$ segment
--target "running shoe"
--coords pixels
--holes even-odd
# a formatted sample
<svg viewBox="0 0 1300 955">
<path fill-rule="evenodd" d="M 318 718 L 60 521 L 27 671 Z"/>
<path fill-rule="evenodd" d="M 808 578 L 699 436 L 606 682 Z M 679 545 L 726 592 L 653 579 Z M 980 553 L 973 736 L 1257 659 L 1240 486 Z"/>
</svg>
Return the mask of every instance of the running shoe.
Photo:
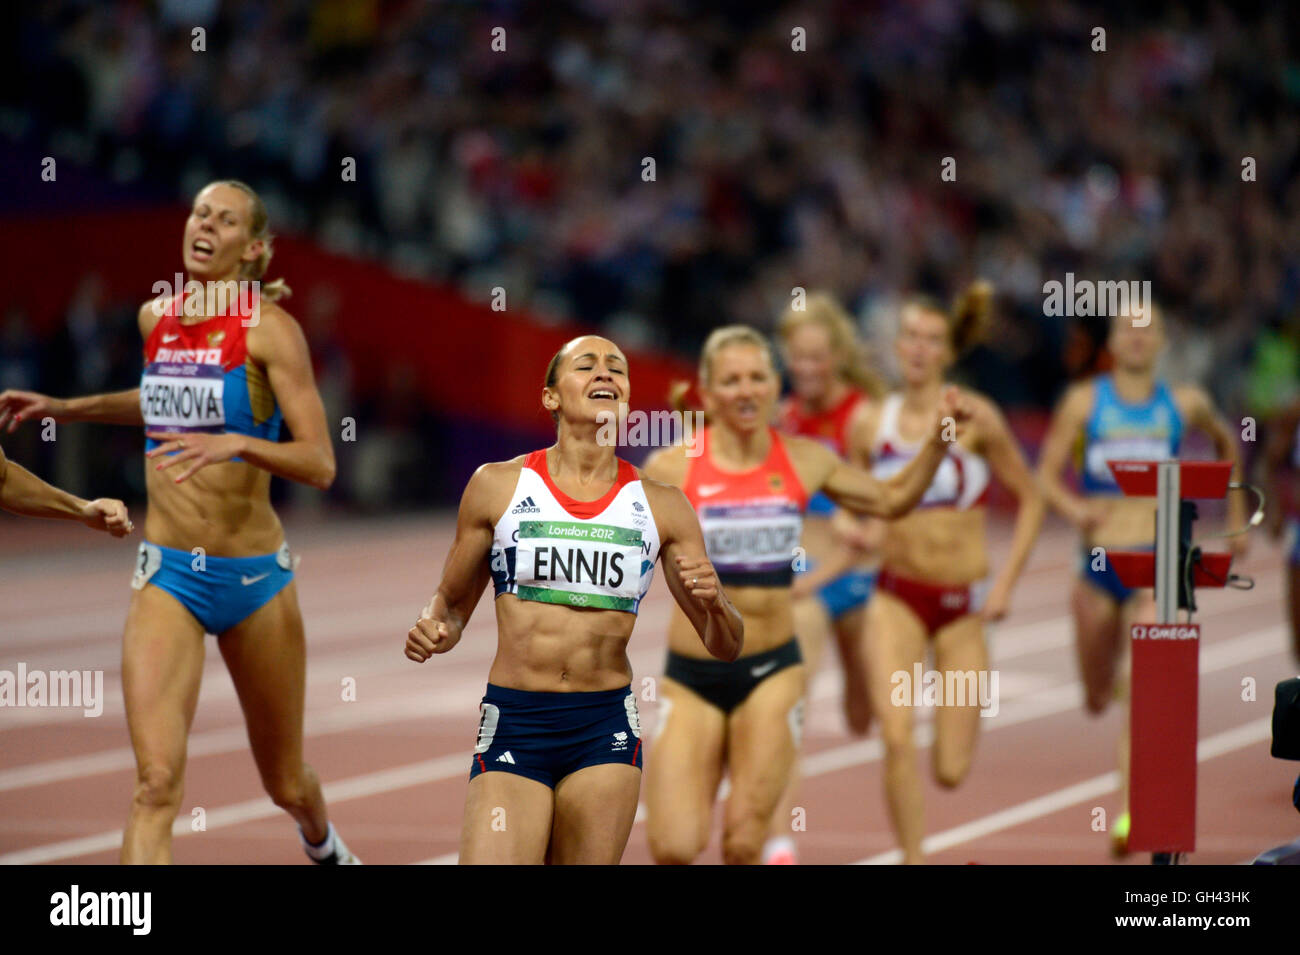
<svg viewBox="0 0 1300 955">
<path fill-rule="evenodd" d="M 1111 855 L 1117 858 L 1123 858 L 1129 854 L 1128 839 L 1131 825 L 1130 814 L 1126 811 L 1117 817 L 1111 831 Z"/>
</svg>

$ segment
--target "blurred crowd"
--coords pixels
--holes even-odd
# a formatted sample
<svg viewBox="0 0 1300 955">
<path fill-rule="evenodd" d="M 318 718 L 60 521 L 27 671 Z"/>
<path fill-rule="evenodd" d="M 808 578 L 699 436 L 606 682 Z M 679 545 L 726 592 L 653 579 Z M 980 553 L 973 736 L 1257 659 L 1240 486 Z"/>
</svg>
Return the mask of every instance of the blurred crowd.
<svg viewBox="0 0 1300 955">
<path fill-rule="evenodd" d="M 602 328 L 627 348 L 647 343 L 692 353 L 712 327 L 735 320 L 770 329 L 796 287 L 833 290 L 854 312 L 886 368 L 896 305 L 913 290 L 947 297 L 977 275 L 994 280 L 1000 295 L 995 333 L 961 367 L 966 379 L 1011 406 L 1048 408 L 1070 378 L 1097 368 L 1104 324 L 1044 315 L 1044 281 L 1149 279 L 1171 322 L 1170 375 L 1203 382 L 1233 412 L 1263 414 L 1296 393 L 1300 248 L 1300 22 L 1283 3 L 1156 4 L 931 0 L 828 2 L 589 0 L 582 2 L 403 2 L 399 0 L 83 0 L 57 0 L 11 12 L 0 134 L 56 148 L 120 182 L 147 181 L 181 199 L 215 176 L 244 178 L 264 193 L 275 228 L 308 234 L 329 248 L 381 258 L 404 273 L 453 281 L 478 298 L 503 285 L 513 306 Z"/>
</svg>

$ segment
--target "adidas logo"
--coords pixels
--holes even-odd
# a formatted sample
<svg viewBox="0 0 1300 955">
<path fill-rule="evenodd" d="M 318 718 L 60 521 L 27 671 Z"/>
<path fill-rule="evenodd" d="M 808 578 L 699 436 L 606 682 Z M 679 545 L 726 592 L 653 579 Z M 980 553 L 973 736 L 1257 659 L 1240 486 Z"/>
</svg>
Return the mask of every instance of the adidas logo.
<svg viewBox="0 0 1300 955">
<path fill-rule="evenodd" d="M 496 761 L 511 764 L 515 764 L 515 761 L 512 755 L 509 751 L 506 751 L 497 757 Z"/>
<path fill-rule="evenodd" d="M 513 514 L 539 514 L 541 509 L 535 503 L 531 497 L 526 497 L 525 499 L 517 503 L 510 513 Z"/>
</svg>

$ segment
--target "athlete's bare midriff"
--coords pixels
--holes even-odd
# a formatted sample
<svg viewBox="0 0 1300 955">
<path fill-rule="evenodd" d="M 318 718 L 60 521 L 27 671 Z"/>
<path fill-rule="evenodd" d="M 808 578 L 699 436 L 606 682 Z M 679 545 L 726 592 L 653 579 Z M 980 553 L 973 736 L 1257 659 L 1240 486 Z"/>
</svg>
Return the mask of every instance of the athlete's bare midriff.
<svg viewBox="0 0 1300 955">
<path fill-rule="evenodd" d="M 982 579 L 988 574 L 988 560 L 985 542 L 985 512 L 982 507 L 969 509 L 943 508 L 919 509 L 889 523 L 882 544 L 882 566 L 900 575 L 940 585 L 962 586 Z"/>
<path fill-rule="evenodd" d="M 1088 534 L 1084 535 L 1085 545 L 1090 548 L 1096 546 L 1119 549 L 1138 546 L 1151 546 L 1155 538 L 1155 524 L 1156 502 L 1154 498 L 1133 498 L 1105 495 L 1091 495 L 1088 500 L 1107 502 L 1108 508 L 1104 520 Z"/>
<path fill-rule="evenodd" d="M 741 659 L 782 645 L 795 635 L 792 610 L 793 604 L 790 589 L 785 587 L 749 587 L 727 586 L 727 595 L 745 622 L 745 640 Z M 696 632 L 680 608 L 674 606 L 669 628 L 669 650 L 682 656 L 697 659 L 712 659 Z"/>
<path fill-rule="evenodd" d="M 161 459 L 144 458 L 148 505 L 144 529 L 145 538 L 153 544 L 184 550 L 202 547 L 207 555 L 233 557 L 256 556 L 275 552 L 284 540 L 282 525 L 271 504 L 269 492 L 271 476 L 268 472 L 242 461 L 229 461 L 206 466 L 179 484 L 175 483 L 177 468 L 159 471 L 155 468 Z"/>
<path fill-rule="evenodd" d="M 585 692 L 617 689 L 628 685 L 633 675 L 626 649 L 636 620 L 635 614 L 616 610 L 586 610 L 522 600 L 511 594 L 502 594 L 495 599 L 498 635 L 498 649 L 489 674 L 489 682 L 499 686 L 536 692 Z"/>
</svg>

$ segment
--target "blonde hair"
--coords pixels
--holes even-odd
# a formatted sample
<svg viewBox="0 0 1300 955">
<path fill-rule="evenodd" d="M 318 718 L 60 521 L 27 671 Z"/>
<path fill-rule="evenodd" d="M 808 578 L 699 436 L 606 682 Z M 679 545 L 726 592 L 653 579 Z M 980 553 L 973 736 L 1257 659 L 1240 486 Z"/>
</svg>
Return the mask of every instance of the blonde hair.
<svg viewBox="0 0 1300 955">
<path fill-rule="evenodd" d="M 750 326 L 736 324 L 720 327 L 711 332 L 702 348 L 698 375 L 701 385 L 707 385 L 710 381 L 713 360 L 721 350 L 736 345 L 750 345 L 762 349 L 770 365 L 774 366 L 771 344 L 767 337 Z M 687 381 L 679 380 L 671 383 L 668 396 L 671 407 L 683 413 L 690 410 L 685 400 L 692 384 Z"/>
<path fill-rule="evenodd" d="M 950 343 L 955 355 L 959 357 L 985 340 L 990 328 L 995 290 L 991 282 L 980 278 L 967 286 L 955 299 L 951 307 L 946 309 L 933 297 L 922 295 L 911 296 L 904 305 L 911 306 L 943 316 L 947 323 Z"/>
<path fill-rule="evenodd" d="M 798 329 L 810 324 L 827 330 L 832 351 L 836 358 L 836 372 L 840 379 L 876 399 L 886 393 L 883 381 L 867 362 L 867 351 L 858 339 L 852 319 L 835 298 L 824 292 L 808 294 L 803 311 L 789 307 L 778 321 L 778 334 L 786 345 Z"/>
<path fill-rule="evenodd" d="M 251 262 L 241 262 L 240 274 L 243 279 L 260 280 L 267 270 L 272 257 L 274 235 L 268 230 L 269 218 L 265 205 L 254 189 L 239 179 L 216 180 L 208 185 L 224 185 L 238 190 L 248 195 L 251 213 L 249 227 L 251 238 L 263 240 L 263 251 L 257 259 Z M 291 296 L 291 290 L 282 277 L 260 285 L 261 298 L 273 302 Z"/>
</svg>

